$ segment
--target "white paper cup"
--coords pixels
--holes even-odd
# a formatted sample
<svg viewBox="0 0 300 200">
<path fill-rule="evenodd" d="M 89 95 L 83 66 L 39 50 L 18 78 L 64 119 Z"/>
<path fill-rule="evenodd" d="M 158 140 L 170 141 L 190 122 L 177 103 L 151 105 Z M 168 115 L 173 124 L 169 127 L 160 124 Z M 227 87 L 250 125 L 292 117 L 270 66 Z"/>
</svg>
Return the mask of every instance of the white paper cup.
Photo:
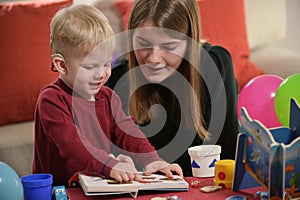
<svg viewBox="0 0 300 200">
<path fill-rule="evenodd" d="M 197 146 L 191 147 L 188 150 L 189 156 L 190 154 L 192 169 L 192 173 L 194 177 L 213 177 L 214 175 L 214 170 L 215 162 L 219 160 L 220 160 L 221 146 L 217 145 L 201 145 Z"/>
</svg>

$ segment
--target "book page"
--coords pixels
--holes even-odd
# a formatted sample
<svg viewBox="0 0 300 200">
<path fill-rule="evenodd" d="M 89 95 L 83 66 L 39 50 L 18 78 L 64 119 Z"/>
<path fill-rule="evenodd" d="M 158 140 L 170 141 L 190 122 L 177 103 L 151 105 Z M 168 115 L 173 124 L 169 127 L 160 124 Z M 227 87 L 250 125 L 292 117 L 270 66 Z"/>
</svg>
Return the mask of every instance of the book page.
<svg viewBox="0 0 300 200">
<path fill-rule="evenodd" d="M 80 174 L 79 177 L 79 179 L 81 186 L 85 192 L 91 193 L 92 192 L 104 192 L 106 193 L 111 192 L 115 193 L 126 192 L 134 192 L 138 191 L 138 188 L 139 186 L 137 182 L 121 183 L 123 184 L 112 183 L 111 180 L 112 179 L 103 179 L 99 177 L 83 175 L 84 174 Z"/>
<path fill-rule="evenodd" d="M 144 183 L 142 182 L 139 183 L 139 190 L 160 190 L 169 191 L 167 190 L 176 191 L 187 191 L 189 186 L 187 182 L 181 177 L 177 175 L 174 175 L 173 179 L 170 179 L 163 175 L 153 174 L 149 176 L 142 176 L 142 177 L 145 181 Z"/>
<path fill-rule="evenodd" d="M 82 174 L 79 174 L 79 180 L 80 184 L 86 195 L 107 195 L 111 194 L 132 193 L 137 193 L 138 190 L 146 190 L 169 191 L 188 191 L 189 185 L 184 179 L 179 176 L 175 175 L 173 179 L 169 179 L 167 176 L 161 175 L 153 174 L 149 176 L 141 176 L 145 180 L 141 182 L 136 181 L 132 181 L 125 183 L 120 183 L 112 179 L 105 179 L 98 177 L 94 176 L 90 176 Z"/>
</svg>

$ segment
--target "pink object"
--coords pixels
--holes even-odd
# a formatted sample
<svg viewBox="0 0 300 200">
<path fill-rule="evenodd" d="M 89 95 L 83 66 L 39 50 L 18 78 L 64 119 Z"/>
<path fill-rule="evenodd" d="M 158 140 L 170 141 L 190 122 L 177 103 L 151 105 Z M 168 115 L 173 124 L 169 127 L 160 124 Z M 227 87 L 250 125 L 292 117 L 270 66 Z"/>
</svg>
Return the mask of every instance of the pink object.
<svg viewBox="0 0 300 200">
<path fill-rule="evenodd" d="M 258 120 L 268 128 L 277 127 L 281 125 L 278 119 L 275 111 L 274 100 L 276 92 L 279 86 L 283 80 L 281 77 L 274 75 L 260 75 L 250 80 L 242 89 L 239 95 L 237 107 L 238 111 L 238 118 L 240 119 L 241 108 L 244 107 L 246 108 L 248 113 L 253 120 Z"/>
</svg>

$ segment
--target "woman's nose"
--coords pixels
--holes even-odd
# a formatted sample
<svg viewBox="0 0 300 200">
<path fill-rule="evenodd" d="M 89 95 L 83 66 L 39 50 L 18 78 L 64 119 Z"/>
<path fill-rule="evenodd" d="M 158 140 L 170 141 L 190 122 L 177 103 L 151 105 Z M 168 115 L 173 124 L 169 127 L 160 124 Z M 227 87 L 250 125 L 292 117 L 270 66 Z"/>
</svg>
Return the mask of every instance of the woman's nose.
<svg viewBox="0 0 300 200">
<path fill-rule="evenodd" d="M 161 48 L 156 47 L 149 49 L 148 60 L 148 61 L 153 63 L 156 62 L 161 62 L 163 57 L 163 52 L 164 54 L 163 50 L 159 49 Z"/>
</svg>

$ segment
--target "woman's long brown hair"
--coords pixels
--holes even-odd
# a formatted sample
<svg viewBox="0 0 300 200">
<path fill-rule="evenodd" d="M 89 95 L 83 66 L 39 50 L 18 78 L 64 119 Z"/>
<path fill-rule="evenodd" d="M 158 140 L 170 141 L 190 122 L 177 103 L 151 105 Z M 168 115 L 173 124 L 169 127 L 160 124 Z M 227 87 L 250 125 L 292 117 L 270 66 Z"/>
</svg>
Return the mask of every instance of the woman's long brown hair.
<svg viewBox="0 0 300 200">
<path fill-rule="evenodd" d="M 203 125 L 204 125 L 200 100 L 201 93 L 200 74 L 200 46 L 201 48 L 200 37 L 201 33 L 200 16 L 198 6 L 195 0 L 136 0 L 133 6 L 129 20 L 128 26 L 128 30 L 132 30 L 130 33 L 130 47 L 132 50 L 129 54 L 129 68 L 132 69 L 138 65 L 133 48 L 132 36 L 135 28 L 137 28 L 146 21 L 150 21 L 158 27 L 178 32 L 187 35 L 192 42 L 188 42 L 188 58 L 183 60 L 178 70 L 187 80 L 193 90 L 183 88 L 185 100 L 183 102 L 183 113 L 186 124 L 190 127 L 194 127 L 197 131 L 200 137 L 204 139 L 207 133 Z M 150 106 L 154 103 L 160 103 L 162 99 L 157 92 L 153 91 L 150 86 L 144 85 L 142 89 L 138 89 L 133 92 L 129 104 L 129 113 L 134 116 L 138 124 L 143 124 L 150 121 L 150 117 L 148 113 Z M 130 73 L 130 84 L 131 92 L 139 83 L 139 76 L 135 73 Z M 172 116 L 179 116 L 179 109 L 171 109 Z M 175 94 L 173 98 L 168 104 L 171 107 L 176 103 Z"/>
</svg>

